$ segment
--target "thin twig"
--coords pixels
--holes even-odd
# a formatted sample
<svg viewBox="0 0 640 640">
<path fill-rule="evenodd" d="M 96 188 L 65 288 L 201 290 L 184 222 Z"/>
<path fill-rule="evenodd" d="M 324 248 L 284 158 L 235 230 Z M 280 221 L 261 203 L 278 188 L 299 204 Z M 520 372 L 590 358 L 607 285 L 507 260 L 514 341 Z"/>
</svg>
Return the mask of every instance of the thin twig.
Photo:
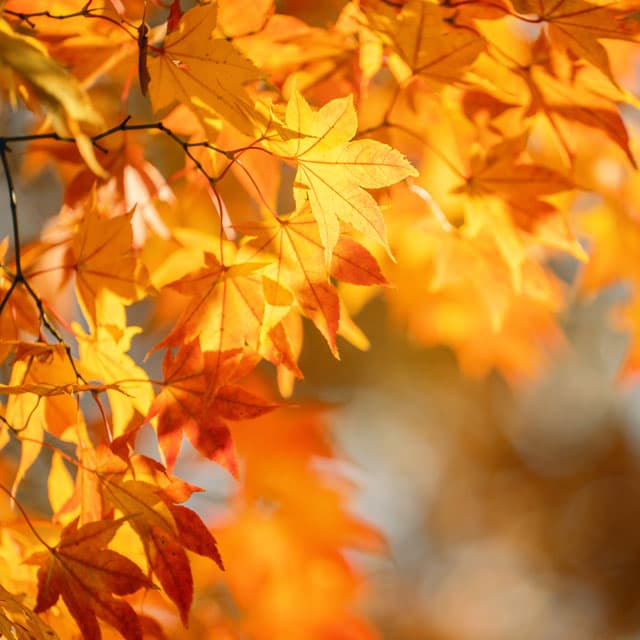
<svg viewBox="0 0 640 640">
<path fill-rule="evenodd" d="M 0 301 L 0 313 L 3 312 L 12 294 L 21 283 L 36 305 L 41 325 L 63 346 L 77 379 L 87 385 L 87 381 L 79 371 L 71 353 L 71 349 L 53 323 L 49 320 L 42 300 L 25 277 L 21 261 L 21 246 L 16 193 L 7 154 L 11 151 L 9 144 L 48 139 L 68 143 L 75 142 L 74 138 L 61 136 L 55 132 L 0 137 L 0 158 L 4 171 L 9 197 L 15 264 L 15 273 L 11 274 L 7 268 L 3 269 L 11 280 L 11 284 Z M 244 152 L 252 148 L 259 149 L 259 147 L 245 147 L 235 150 L 226 150 L 219 148 L 207 141 L 189 142 L 184 140 L 162 122 L 130 124 L 131 116 L 127 116 L 118 124 L 92 137 L 91 140 L 95 147 L 107 154 L 107 149 L 98 144 L 101 140 L 120 132 L 133 131 L 156 130 L 167 136 L 181 147 L 185 156 L 192 162 L 196 170 L 203 175 L 220 201 L 214 185 L 224 177 L 230 168 Z M 230 161 L 217 177 L 210 175 L 202 163 L 193 152 L 193 148 L 206 148 L 225 157 Z M 63 17 L 51 15 L 47 12 L 39 12 L 35 14 L 21 14 L 17 17 L 24 19 L 44 15 L 51 18 L 63 19 Z M 73 15 L 85 15 L 91 5 L 90 1 L 81 11 Z M 222 209 L 220 215 L 222 223 Z"/>
<path fill-rule="evenodd" d="M 2 491 L 11 499 L 18 509 L 23 517 L 26 523 L 34 535 L 43 546 L 44 546 L 51 552 L 53 551 L 53 547 L 52 547 L 45 541 L 37 530 L 32 523 L 29 517 L 24 509 L 16 497 L 12 494 L 10 490 L 0 483 L 0 490 Z"/>
<path fill-rule="evenodd" d="M 4 9 L 3 13 L 25 23 L 32 29 L 36 28 L 35 18 L 46 18 L 61 21 L 81 17 L 105 20 L 124 30 L 133 39 L 137 40 L 137 36 L 130 32 L 126 27 L 135 28 L 124 20 L 118 21 L 110 16 L 100 12 L 105 11 L 104 7 L 100 7 L 90 8 L 94 0 L 89 0 L 82 8 L 76 11 L 65 14 L 55 14 L 48 10 L 32 12 L 20 12 L 9 9 Z"/>
</svg>

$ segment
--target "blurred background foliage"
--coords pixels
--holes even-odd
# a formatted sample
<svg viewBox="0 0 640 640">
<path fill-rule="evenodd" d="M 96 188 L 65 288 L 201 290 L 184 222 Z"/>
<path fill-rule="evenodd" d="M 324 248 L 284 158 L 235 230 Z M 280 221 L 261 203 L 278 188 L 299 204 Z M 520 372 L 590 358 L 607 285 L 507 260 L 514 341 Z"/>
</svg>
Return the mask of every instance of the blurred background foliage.
<svg viewBox="0 0 640 640">
<path fill-rule="evenodd" d="M 477 381 L 461 374 L 452 354 L 447 349 L 424 349 L 413 343 L 389 318 L 382 304 L 373 304 L 358 317 L 373 346 L 367 354 L 345 348 L 340 364 L 325 357 L 322 344 L 311 345 L 302 358 L 311 390 L 340 405 L 333 413 L 334 433 L 347 457 L 356 464 L 360 492 L 358 509 L 389 537 L 389 555 L 366 562 L 370 582 L 367 606 L 385 638 L 491 640 L 528 639 L 633 638 L 640 628 L 637 573 L 640 565 L 640 504 L 637 391 L 619 386 L 615 376 L 628 340 L 607 327 L 611 300 L 622 294 L 616 289 L 588 303 L 575 305 L 565 317 L 568 342 L 536 382 L 512 388 L 496 375 Z"/>
</svg>

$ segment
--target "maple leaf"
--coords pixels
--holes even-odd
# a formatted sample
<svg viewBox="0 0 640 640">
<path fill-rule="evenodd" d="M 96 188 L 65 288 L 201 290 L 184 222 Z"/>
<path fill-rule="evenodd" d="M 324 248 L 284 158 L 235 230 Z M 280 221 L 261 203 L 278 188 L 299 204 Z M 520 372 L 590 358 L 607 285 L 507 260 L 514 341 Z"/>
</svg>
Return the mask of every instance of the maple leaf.
<svg viewBox="0 0 640 640">
<path fill-rule="evenodd" d="M 574 185 L 570 180 L 556 171 L 547 167 L 528 162 L 522 157 L 524 152 L 528 135 L 524 135 L 514 138 L 507 139 L 489 148 L 484 154 L 472 150 L 470 161 L 471 167 L 464 186 L 457 188 L 455 192 L 495 194 L 510 207 L 513 213 L 517 226 L 527 231 L 535 226 L 535 221 L 548 215 L 555 209 L 551 204 L 543 200 L 545 196 L 572 189 Z"/>
<path fill-rule="evenodd" d="M 153 390 L 146 373 L 128 354 L 132 337 L 141 331 L 136 327 L 118 327 L 110 325 L 97 326 L 93 335 L 85 335 L 78 325 L 73 324 L 78 341 L 82 372 L 87 378 L 99 380 L 106 384 L 106 389 L 112 413 L 112 436 L 116 438 L 122 435 L 131 425 L 131 421 L 137 417 L 140 425 L 148 411 L 154 396 Z"/>
<path fill-rule="evenodd" d="M 3 431 L 9 424 L 18 437 L 24 438 L 21 449 L 20 463 L 14 481 L 14 487 L 18 485 L 39 454 L 45 431 L 61 438 L 74 440 L 82 430 L 84 422 L 77 400 L 72 394 L 77 378 L 63 344 L 50 345 L 43 343 L 18 345 L 9 383 L 5 389 L 10 395 L 7 403 L 3 424 Z"/>
<path fill-rule="evenodd" d="M 398 261 L 387 268 L 393 287 L 383 290 L 392 314 L 402 326 L 406 326 L 412 337 L 424 345 L 447 344 L 453 349 L 465 373 L 477 377 L 485 375 L 494 367 L 508 380 L 513 383 L 534 379 L 549 361 L 550 353 L 564 343 L 555 315 L 563 308 L 565 291 L 556 277 L 532 258 L 533 252 L 529 248 L 519 267 L 520 293 L 514 289 L 513 274 L 489 230 L 474 236 L 466 233 L 464 225 L 455 228 L 420 190 L 402 185 L 393 189 L 390 233 Z M 502 209 L 505 224 L 510 224 L 508 210 Z"/>
<path fill-rule="evenodd" d="M 310 318 L 327 341 L 333 353 L 337 356 L 336 336 L 339 328 L 340 308 L 337 292 L 329 280 L 317 224 L 308 207 L 299 213 L 280 218 L 270 217 L 261 223 L 243 226 L 242 230 L 255 238 L 249 242 L 246 251 L 250 252 L 247 259 L 264 258 L 265 254 L 276 257 L 275 262 L 264 272 L 268 277 L 264 282 L 266 300 L 272 308 L 282 307 L 286 315 L 295 297 L 303 314 Z M 282 316 L 276 316 L 276 321 L 266 325 L 270 330 Z"/>
<path fill-rule="evenodd" d="M 439 89 L 444 85 L 450 85 L 461 79 L 465 71 L 485 47 L 485 41 L 481 35 L 467 26 L 458 26 L 454 24 L 451 10 L 434 3 L 414 0 L 404 3 L 399 11 L 392 5 L 382 0 L 365 0 L 360 5 L 371 27 L 400 57 L 412 73 L 424 80 L 429 88 Z"/>
<path fill-rule="evenodd" d="M 501 136 L 496 143 L 494 137 L 469 126 L 469 121 L 460 117 L 451 107 L 432 102 L 434 109 L 432 122 L 425 134 L 424 169 L 420 184 L 413 184 L 414 194 L 425 193 L 430 210 L 438 212 L 441 223 L 436 226 L 441 230 L 450 231 L 454 228 L 449 220 L 458 218 L 461 233 L 477 241 L 478 251 L 483 254 L 486 236 L 502 256 L 511 274 L 512 285 L 517 292 L 522 285 L 522 266 L 528 256 L 532 246 L 548 246 L 568 252 L 580 259 L 585 259 L 585 254 L 570 228 L 566 214 L 553 203 L 552 196 L 574 189 L 572 181 L 558 171 L 532 161 L 527 149 L 529 135 L 527 131 L 515 137 Z M 442 247 L 441 256 L 448 255 L 449 240 Z M 470 267 L 469 275 L 474 280 L 478 270 Z M 404 206 L 416 206 L 414 202 Z"/>
<path fill-rule="evenodd" d="M 384 546 L 381 534 L 351 514 L 346 508 L 345 499 L 353 487 L 339 474 L 332 474 L 330 482 L 314 461 L 335 459 L 322 410 L 308 405 L 300 409 L 287 409 L 258 418 L 262 427 L 253 433 L 242 425 L 234 429 L 240 455 L 245 462 L 246 471 L 233 504 L 234 516 L 216 533 L 225 556 L 236 560 L 228 563 L 227 580 L 235 600 L 242 609 L 246 632 L 261 638 L 278 637 L 296 638 L 345 636 L 364 639 L 373 638 L 368 632 L 357 633 L 350 625 L 351 615 L 345 608 L 345 593 L 355 594 L 352 588 L 358 580 L 355 567 L 349 566 L 343 555 L 343 547 L 381 550 Z M 326 569 L 326 581 L 308 580 L 308 569 L 319 563 Z M 278 609 L 278 616 L 272 616 L 270 602 L 286 593 Z M 267 511 L 260 506 L 265 500 L 271 505 Z M 248 567 L 259 567 L 255 573 Z"/>
<path fill-rule="evenodd" d="M 414 167 L 397 151 L 385 144 L 372 140 L 352 140 L 357 131 L 357 120 L 352 97 L 332 100 L 315 113 L 299 91 L 294 90 L 286 109 L 286 126 L 300 136 L 286 141 L 271 141 L 264 144 L 276 153 L 296 162 L 297 168 L 294 184 L 295 209 L 302 209 L 307 200 L 318 223 L 321 241 L 325 249 L 325 258 L 328 264 L 340 233 L 340 221 L 348 224 L 390 251 L 383 216 L 375 200 L 365 189 L 375 189 L 391 185 L 409 176 L 418 175 Z"/>
<path fill-rule="evenodd" d="M 190 299 L 171 332 L 157 347 L 162 347 L 183 344 L 198 338 L 206 350 L 226 350 L 243 347 L 247 344 L 257 348 L 264 304 L 260 279 L 255 274 L 265 266 L 261 263 L 235 262 L 229 265 L 220 263 L 213 254 L 205 254 L 205 267 L 193 273 L 189 273 L 169 286 L 182 294 L 190 295 Z"/>
<path fill-rule="evenodd" d="M 126 138 L 123 144 L 110 150 L 103 163 L 110 176 L 106 181 L 99 181 L 96 187 L 96 199 L 100 204 L 100 210 L 111 218 L 130 213 L 133 236 L 132 247 L 141 248 L 152 233 L 164 238 L 169 237 L 169 231 L 158 213 L 156 202 L 175 203 L 175 195 L 156 167 L 145 160 L 142 147 Z M 67 185 L 65 193 L 65 203 L 72 208 L 82 208 L 83 202 L 92 192 L 96 178 L 87 171 L 80 171 Z"/>
<path fill-rule="evenodd" d="M 86 524 L 78 528 L 76 519 L 62 531 L 60 542 L 48 551 L 35 554 L 26 562 L 38 565 L 38 594 L 35 613 L 44 611 L 55 605 L 61 595 L 69 611 L 77 622 L 85 638 L 101 639 L 98 617 L 113 626 L 128 640 L 142 640 L 142 633 L 136 613 L 126 601 L 113 597 L 131 594 L 142 588 L 149 588 L 153 586 L 137 565 L 124 556 L 106 547 L 125 519 L 113 521 L 102 521 Z"/>
<path fill-rule="evenodd" d="M 195 487 L 168 477 L 162 465 L 143 456 L 136 456 L 126 463 L 102 448 L 97 459 L 101 490 L 104 502 L 124 514 L 128 523 L 140 539 L 150 567 L 157 577 L 166 594 L 177 606 L 183 623 L 186 627 L 193 596 L 193 579 L 188 556 L 185 549 L 212 559 L 222 569 L 222 563 L 215 540 L 196 512 L 174 503 L 187 499 Z"/>
<path fill-rule="evenodd" d="M 570 50 L 575 56 L 587 60 L 603 72 L 616 85 L 616 81 L 612 72 L 607 51 L 599 41 L 601 39 L 615 39 L 636 41 L 640 33 L 640 22 L 630 9 L 616 8 L 616 2 L 589 2 L 585 0 L 513 0 L 513 5 L 516 11 L 521 14 L 535 15 L 548 24 L 549 35 L 553 43 Z"/>
<path fill-rule="evenodd" d="M 132 251 L 132 242 L 131 213 L 113 218 L 105 218 L 100 215 L 97 203 L 92 197 L 72 241 L 68 267 L 76 272 L 76 287 L 78 298 L 85 316 L 92 326 L 103 322 L 112 323 L 123 314 L 116 308 L 137 300 L 144 296 L 146 285 L 146 273 Z"/>
<path fill-rule="evenodd" d="M 521 288 L 521 267 L 526 255 L 526 240 L 522 231 L 534 234 L 538 223 L 557 212 L 556 207 L 543 199 L 553 194 L 571 189 L 573 185 L 568 179 L 552 169 L 520 159 L 527 135 L 512 139 L 507 139 L 490 148 L 483 154 L 473 154 L 470 159 L 471 166 L 464 185 L 455 188 L 453 193 L 464 193 L 467 197 L 465 201 L 465 232 L 475 236 L 482 232 L 487 232 L 494 236 L 495 241 L 511 269 L 516 290 Z M 563 242 L 563 248 L 571 250 L 576 256 L 582 259 L 586 257 L 577 240 Z"/>
<path fill-rule="evenodd" d="M 300 524 L 306 538 L 318 543 L 339 548 L 347 546 L 380 550 L 384 545 L 381 533 L 348 512 L 344 501 L 353 488 L 349 481 L 337 474 L 332 480 L 331 486 L 312 463 L 314 459 L 332 460 L 336 455 L 326 424 L 326 408 L 309 403 L 306 407 L 286 407 L 278 412 L 261 417 L 256 421 L 265 428 L 246 430 L 242 424 L 233 427 L 234 438 L 237 439 L 239 456 L 247 463 L 238 492 L 247 503 L 254 503 L 267 496 L 277 504 L 277 509 L 285 514 L 296 513 L 295 522 Z M 321 527 L 321 521 L 332 521 L 332 527 Z"/>
<path fill-rule="evenodd" d="M 144 456 L 133 456 L 125 462 L 103 445 L 94 450 L 90 448 L 84 450 L 83 465 L 78 472 L 74 494 L 62 510 L 62 514 L 73 512 L 79 505 L 81 516 L 99 518 L 114 509 L 123 514 L 127 533 L 131 528 L 139 538 L 144 554 L 139 557 L 141 562 L 147 561 L 150 568 L 156 575 L 165 593 L 177 605 L 182 621 L 186 625 L 193 594 L 193 580 L 187 550 L 210 558 L 222 568 L 222 562 L 215 540 L 196 513 L 175 503 L 184 501 L 199 488 L 170 476 L 161 464 Z M 129 546 L 129 556 L 136 552 Z"/>
<path fill-rule="evenodd" d="M 547 362 L 551 349 L 563 343 L 561 333 L 554 316 L 563 308 L 563 288 L 558 280 L 529 257 L 520 264 L 520 292 L 515 291 L 504 261 L 492 238 L 485 236 L 472 238 L 424 225 L 421 229 L 414 229 L 399 241 L 397 250 L 399 262 L 390 269 L 393 280 L 404 284 L 386 292 L 393 314 L 409 327 L 412 336 L 425 345 L 447 344 L 455 351 L 461 367 L 468 376 L 482 377 L 494 367 L 512 383 L 535 378 Z M 425 275 L 419 279 L 410 277 L 417 272 Z"/>
<path fill-rule="evenodd" d="M 629 135 L 615 103 L 625 101 L 625 94 L 617 89 L 614 97 L 605 97 L 602 87 L 592 87 L 587 80 L 587 75 L 580 65 L 552 47 L 546 35 L 542 32 L 531 47 L 522 52 L 515 42 L 509 42 L 513 49 L 505 52 L 502 47 L 490 47 L 491 56 L 481 56 L 476 62 L 472 74 L 482 88 L 501 102 L 500 110 L 505 109 L 520 108 L 524 111 L 519 118 L 546 121 L 546 125 L 558 142 L 559 149 L 566 158 L 567 163 L 573 164 L 573 139 L 579 134 L 573 132 L 577 123 L 589 128 L 603 131 L 608 138 L 621 148 L 635 168 L 635 160 L 629 146 Z M 468 95 L 468 106 L 478 102 L 478 91 Z"/>
<path fill-rule="evenodd" d="M 149 94 L 155 111 L 161 111 L 179 102 L 193 108 L 205 119 L 210 118 L 212 114 L 221 116 L 238 129 L 252 135 L 257 113 L 252 102 L 244 88 L 247 83 L 260 80 L 261 72 L 227 40 L 213 37 L 217 16 L 217 3 L 209 3 L 191 9 L 182 16 L 177 29 L 168 34 L 157 55 L 149 60 L 149 71 L 151 78 Z"/>
<path fill-rule="evenodd" d="M 270 262 L 263 270 L 265 308 L 261 338 L 262 344 L 269 339 L 281 355 L 287 356 L 289 351 L 282 341 L 289 342 L 284 322 L 292 309 L 298 310 L 312 321 L 326 340 L 334 355 L 338 357 L 336 338 L 338 333 L 360 348 L 364 348 L 348 325 L 350 317 L 341 307 L 339 296 L 329 276 L 345 282 L 362 285 L 383 285 L 387 283 L 376 260 L 366 248 L 348 236 L 341 235 L 334 250 L 331 265 L 327 270 L 317 224 L 308 206 L 299 211 L 282 217 L 268 216 L 259 223 L 247 223 L 237 227 L 250 238 L 239 254 L 247 260 L 263 259 Z M 295 375 L 300 377 L 297 366 L 287 361 L 285 365 Z"/>
<path fill-rule="evenodd" d="M 180 450 L 183 432 L 198 451 L 208 458 L 218 462 L 237 475 L 237 464 L 233 445 L 226 421 L 256 417 L 274 409 L 278 405 L 263 400 L 232 383 L 248 374 L 256 365 L 256 358 L 248 355 L 239 350 L 220 352 L 201 352 L 200 343 L 196 341 L 182 347 L 175 357 L 168 351 L 163 364 L 165 387 L 154 401 L 148 417 L 158 416 L 158 440 L 169 469 L 173 468 Z"/>
</svg>

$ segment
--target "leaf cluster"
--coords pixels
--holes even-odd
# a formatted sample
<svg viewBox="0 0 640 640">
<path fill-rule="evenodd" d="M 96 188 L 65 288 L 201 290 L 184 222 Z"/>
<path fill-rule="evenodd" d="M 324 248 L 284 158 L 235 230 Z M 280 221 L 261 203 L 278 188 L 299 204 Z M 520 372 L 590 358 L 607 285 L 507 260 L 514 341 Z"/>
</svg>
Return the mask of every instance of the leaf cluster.
<svg viewBox="0 0 640 640">
<path fill-rule="evenodd" d="M 211 605 L 224 563 L 208 522 L 184 503 L 199 489 L 176 476 L 185 437 L 202 460 L 220 464 L 241 482 L 230 505 L 233 518 L 218 528 L 229 573 L 227 585 L 246 617 L 237 624 L 225 612 L 215 621 L 230 637 L 373 638 L 369 625 L 348 612 L 360 579 L 344 557 L 342 547 L 380 548 L 379 536 L 350 515 L 342 499 L 348 487 L 330 488 L 312 468 L 313 458 L 334 456 L 313 413 L 290 418 L 279 408 L 303 376 L 298 360 L 311 323 L 338 359 L 341 338 L 364 350 L 369 343 L 351 316 L 382 291 L 393 315 L 422 343 L 449 345 L 471 376 L 497 369 L 514 383 L 535 375 L 562 338 L 558 317 L 568 300 L 565 284 L 547 264 L 551 254 L 586 263 L 589 257 L 577 234 L 590 232 L 596 248 L 577 287 L 588 294 L 620 279 L 640 280 L 635 252 L 638 220 L 631 197 L 637 177 L 634 134 L 622 112 L 638 104 L 628 84 L 640 34 L 640 2 L 350 0 L 331 26 L 315 27 L 271 2 L 202 2 L 187 10 L 176 0 L 165 6 L 130 0 L 80 6 L 74 1 L 8 0 L 0 5 L 0 86 L 7 103 L 30 114 L 27 124 L 0 137 L 11 234 L 0 242 L 0 365 L 6 377 L 0 386 L 0 449 L 19 443 L 19 454 L 5 489 L 32 536 L 20 541 L 21 577 L 0 578 L 0 636 L 50 638 L 79 631 L 88 640 L 116 632 L 129 640 L 162 636 L 169 603 L 185 628 L 199 596 Z M 29 243 L 16 184 L 54 167 L 63 191 L 62 203 Z M 15 497 L 26 476 L 45 464 L 50 511 L 47 526 Z M 303 603 L 306 585 L 277 578 L 282 564 L 297 576 L 323 565 L 325 580 Z M 278 399 L 257 382 L 259 364 L 276 372 Z M 158 460 L 141 453 L 141 432 L 154 433 Z M 640 327 L 635 297 L 622 313 L 625 323 Z M 640 360 L 635 336 L 625 369 L 634 371 Z M 0 537 L 0 569 L 10 544 Z M 2 522 L 2 531 L 19 531 L 16 522 Z M 203 557 L 208 578 L 197 587 Z"/>
</svg>

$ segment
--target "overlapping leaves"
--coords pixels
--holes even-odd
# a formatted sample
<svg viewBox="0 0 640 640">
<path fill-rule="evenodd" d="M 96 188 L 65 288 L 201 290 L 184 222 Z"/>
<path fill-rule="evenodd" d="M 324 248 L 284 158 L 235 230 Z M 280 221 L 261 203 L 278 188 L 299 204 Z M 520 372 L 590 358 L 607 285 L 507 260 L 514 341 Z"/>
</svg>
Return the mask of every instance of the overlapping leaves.
<svg viewBox="0 0 640 640">
<path fill-rule="evenodd" d="M 39 565 L 38 576 L 38 598 L 34 612 L 41 612 L 55 605 L 60 596 L 86 638 L 101 638 L 98 617 L 114 627 L 128 640 L 141 640 L 142 632 L 136 613 L 129 603 L 113 596 L 123 596 L 152 585 L 137 565 L 123 555 L 106 548 L 123 520 L 110 521 L 106 520 L 87 524 L 79 528 L 75 520 L 63 530 L 60 542 L 56 547 L 33 556 L 27 561 Z"/>
<path fill-rule="evenodd" d="M 616 193 L 634 202 L 635 143 L 619 104 L 638 105 L 625 86 L 625 60 L 610 54 L 608 41 L 637 42 L 640 6 L 633 2 L 443 2 L 347 2 L 334 28 L 311 27 L 295 17 L 276 14 L 277 3 L 202 3 L 187 11 L 172 1 L 168 14 L 134 1 L 79 9 L 21 1 L 2 3 L 6 20 L 0 21 L 0 84 L 10 102 L 19 95 L 38 118 L 41 105 L 52 120 L 37 121 L 31 172 L 55 161 L 65 192 L 65 205 L 38 242 L 20 245 L 17 223 L 0 246 L 0 357 L 8 377 L 0 386 L 0 444 L 21 443 L 14 487 L 38 464 L 43 444 L 54 449 L 47 487 L 55 522 L 65 526 L 57 542 L 33 556 L 35 609 L 0 585 L 0 634 L 19 637 L 53 637 L 37 616 L 62 602 L 86 639 L 100 638 L 102 622 L 135 640 L 154 627 L 130 596 L 157 583 L 186 626 L 194 598 L 191 551 L 223 567 L 215 540 L 198 514 L 182 504 L 197 488 L 172 476 L 186 437 L 199 455 L 241 476 L 231 432 L 239 432 L 248 468 L 229 564 L 244 552 L 237 541 L 253 546 L 243 569 L 249 574 L 264 561 L 261 534 L 284 543 L 277 565 L 264 570 L 272 577 L 291 556 L 304 565 L 310 557 L 327 561 L 346 590 L 354 588 L 338 546 L 375 541 L 375 535 L 345 514 L 336 491 L 328 490 L 309 469 L 311 457 L 331 454 L 317 442 L 298 444 L 299 432 L 267 417 L 254 432 L 241 423 L 278 408 L 247 383 L 261 359 L 275 365 L 282 390 L 291 393 L 303 340 L 302 317 L 313 322 L 337 357 L 340 335 L 363 348 L 367 343 L 349 315 L 390 278 L 396 287 L 386 292 L 394 313 L 418 340 L 452 347 L 466 372 L 480 376 L 495 368 L 511 381 L 538 372 L 548 351 L 562 342 L 556 317 L 565 303 L 564 287 L 546 263 L 550 248 L 583 260 L 587 254 L 570 227 L 577 190 L 606 199 L 607 207 L 587 217 L 583 229 L 596 238 L 594 261 L 584 272 L 583 289 L 590 293 L 620 279 L 639 280 L 635 265 L 618 263 L 618 253 L 635 254 L 638 212 L 616 209 Z M 292 619 L 303 609 L 315 622 L 298 626 L 322 639 L 357 630 L 341 607 L 304 606 L 302 578 Z M 232 574 L 242 606 L 269 592 L 262 576 Z M 156 437 L 164 464 L 133 453 L 145 425 Z M 124 95 L 139 109 L 167 119 L 145 125 L 123 120 Z M 638 304 L 636 294 L 623 309 L 623 322 L 637 334 Z M 144 94 L 150 72 L 149 104 L 131 88 L 134 50 Z M 162 354 L 162 372 L 153 376 L 143 351 Z M 305 542 L 290 522 L 291 512 L 315 533 Z M 259 501 L 277 499 L 275 520 L 267 520 Z M 22 139 L 2 140 L 3 161 Z M 637 339 L 626 366 L 637 369 Z M 267 620 L 254 633 L 283 629 Z M 103 120 L 112 129 L 90 139 Z M 11 191 L 9 213 L 20 217 Z M 541 28 L 512 28 L 519 21 Z M 6 161 L 7 186 L 14 167 Z"/>
</svg>

